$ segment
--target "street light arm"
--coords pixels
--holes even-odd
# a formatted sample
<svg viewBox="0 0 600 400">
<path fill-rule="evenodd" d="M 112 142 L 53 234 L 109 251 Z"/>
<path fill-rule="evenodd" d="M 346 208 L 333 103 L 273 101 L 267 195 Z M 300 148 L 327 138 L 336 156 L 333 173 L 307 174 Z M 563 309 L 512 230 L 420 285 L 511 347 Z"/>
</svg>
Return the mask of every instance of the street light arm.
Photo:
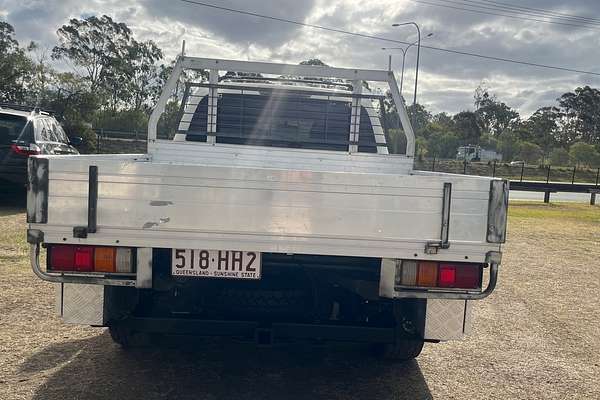
<svg viewBox="0 0 600 400">
<path fill-rule="evenodd" d="M 409 47 L 413 45 L 409 45 L 406 49 L 402 47 L 394 47 L 388 48 L 384 47 L 380 48 L 383 50 L 400 50 L 402 52 L 403 56 L 408 48 Z"/>
<path fill-rule="evenodd" d="M 419 42 L 415 41 L 407 46 L 408 47 L 401 47 L 387 48 L 383 47 L 382 50 L 400 50 L 402 53 L 402 64 L 400 84 L 400 94 L 404 93 L 403 92 L 403 82 L 405 65 L 405 61 L 406 55 L 409 49 L 413 46 Z M 388 70 L 391 71 L 392 69 L 392 54 L 389 54 L 388 65 Z"/>
<path fill-rule="evenodd" d="M 417 41 L 417 58 L 416 63 L 415 80 L 415 84 L 413 100 L 413 108 L 416 108 L 417 91 L 419 66 L 420 55 L 421 39 L 421 33 L 419 25 L 415 22 L 411 22 L 401 23 L 396 23 L 391 26 L 395 26 L 393 27 L 412 25 L 417 29 L 418 38 Z M 413 110 L 413 126 L 415 121 L 415 114 L 416 116 L 415 110 Z"/>
<path fill-rule="evenodd" d="M 417 44 L 418 43 L 417 41 L 409 45 L 405 48 L 405 52 L 408 51 L 409 48 Z"/>
<path fill-rule="evenodd" d="M 402 26 L 412 25 L 416 27 L 417 31 L 420 31 L 419 27 L 417 23 L 413 21 L 409 21 L 411 22 L 400 23 L 396 23 L 392 24 L 393 27 L 397 27 Z"/>
<path fill-rule="evenodd" d="M 414 42 L 405 47 L 382 47 L 382 50 L 401 50 L 404 55 L 408 49 L 413 46 L 419 43 L 417 42 L 419 41 L 414 41 Z M 431 36 L 432 35 L 431 33 L 427 36 Z"/>
</svg>

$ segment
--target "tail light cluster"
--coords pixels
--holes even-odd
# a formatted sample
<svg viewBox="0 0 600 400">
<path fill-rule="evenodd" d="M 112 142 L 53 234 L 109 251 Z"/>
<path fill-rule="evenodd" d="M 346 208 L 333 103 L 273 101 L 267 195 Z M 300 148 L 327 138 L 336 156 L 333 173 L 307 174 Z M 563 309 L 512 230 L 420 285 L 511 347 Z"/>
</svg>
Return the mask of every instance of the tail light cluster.
<svg viewBox="0 0 600 400">
<path fill-rule="evenodd" d="M 48 252 L 47 263 L 49 271 L 62 272 L 90 272 L 113 273 L 134 273 L 133 253 L 132 248 L 97 246 L 57 245 L 48 245 Z"/>
<path fill-rule="evenodd" d="M 435 288 L 466 289 L 477 289 L 481 288 L 482 280 L 482 265 L 470 263 L 454 263 L 430 261 L 399 260 L 396 267 L 395 281 L 396 285 L 408 287 Z"/>
<path fill-rule="evenodd" d="M 41 150 L 39 146 L 35 144 L 26 145 L 22 145 L 14 143 L 12 144 L 11 145 L 11 151 L 16 154 L 28 157 L 26 156 L 41 154 Z"/>
</svg>

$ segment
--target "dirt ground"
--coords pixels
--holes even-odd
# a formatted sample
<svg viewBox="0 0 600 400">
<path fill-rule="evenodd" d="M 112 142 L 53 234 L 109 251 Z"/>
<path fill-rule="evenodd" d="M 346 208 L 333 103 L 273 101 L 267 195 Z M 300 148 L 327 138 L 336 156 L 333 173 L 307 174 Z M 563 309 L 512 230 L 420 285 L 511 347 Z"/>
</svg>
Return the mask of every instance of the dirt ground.
<svg viewBox="0 0 600 400">
<path fill-rule="evenodd" d="M 362 346 L 285 347 L 263 348 L 229 342 L 177 343 L 154 349 L 125 352 L 112 342 L 104 329 L 63 325 L 54 312 L 53 286 L 35 278 L 29 268 L 24 237 L 25 221 L 23 210 L 0 206 L 0 399 L 309 399 L 565 399 L 600 399 L 600 323 L 598 319 L 600 292 L 600 207 L 568 204 L 546 206 L 532 203 L 511 204 L 510 228 L 498 288 L 492 296 L 478 303 L 475 309 L 473 333 L 463 341 L 427 345 L 417 362 L 395 365 L 375 360 Z"/>
</svg>

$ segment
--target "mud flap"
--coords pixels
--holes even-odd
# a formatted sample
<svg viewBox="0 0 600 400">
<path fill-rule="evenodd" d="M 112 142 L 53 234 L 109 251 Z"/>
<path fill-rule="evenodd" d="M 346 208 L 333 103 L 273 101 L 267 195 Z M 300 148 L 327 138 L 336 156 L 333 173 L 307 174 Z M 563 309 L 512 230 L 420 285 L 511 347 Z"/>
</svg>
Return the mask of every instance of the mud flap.
<svg viewBox="0 0 600 400">
<path fill-rule="evenodd" d="M 106 323 L 106 318 L 104 306 L 105 296 L 105 287 L 101 285 L 84 284 L 57 283 L 56 288 L 57 294 L 56 299 L 57 307 L 57 311 L 65 323 L 71 324 L 94 325 L 102 326 Z"/>
<path fill-rule="evenodd" d="M 469 333 L 471 324 L 471 301 L 463 300 L 427 299 L 425 316 L 424 337 L 427 340 L 435 340 L 443 341 L 461 339 L 464 335 Z"/>
</svg>

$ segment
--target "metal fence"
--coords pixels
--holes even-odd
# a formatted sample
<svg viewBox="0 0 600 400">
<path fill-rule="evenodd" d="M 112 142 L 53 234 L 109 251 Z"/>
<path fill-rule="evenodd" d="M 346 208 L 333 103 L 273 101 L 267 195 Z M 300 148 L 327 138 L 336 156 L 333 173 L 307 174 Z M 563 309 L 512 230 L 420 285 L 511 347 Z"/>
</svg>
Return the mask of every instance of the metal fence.
<svg viewBox="0 0 600 400">
<path fill-rule="evenodd" d="M 122 131 L 99 128 L 94 130 L 96 135 L 95 140 L 95 152 L 99 154 L 102 153 L 142 153 L 146 152 L 147 131 Z"/>
<path fill-rule="evenodd" d="M 513 164 L 505 162 L 492 161 L 488 162 L 472 162 L 461 160 L 433 159 L 419 160 L 415 161 L 415 169 L 430 171 L 472 175 L 499 177 L 516 181 L 534 181 L 545 182 L 582 183 L 600 185 L 600 168 L 591 168 L 572 166 L 530 165 L 523 163 Z"/>
</svg>

